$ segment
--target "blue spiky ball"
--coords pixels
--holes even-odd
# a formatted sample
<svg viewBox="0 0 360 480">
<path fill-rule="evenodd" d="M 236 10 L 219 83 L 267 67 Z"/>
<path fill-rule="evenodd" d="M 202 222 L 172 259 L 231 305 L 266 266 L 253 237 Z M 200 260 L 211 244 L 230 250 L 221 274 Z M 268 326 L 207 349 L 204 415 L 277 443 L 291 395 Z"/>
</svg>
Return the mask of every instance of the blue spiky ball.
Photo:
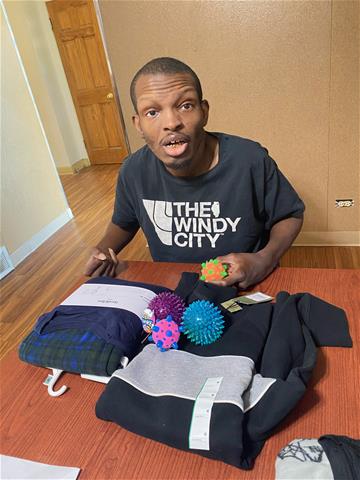
<svg viewBox="0 0 360 480">
<path fill-rule="evenodd" d="M 181 322 L 182 316 L 186 306 L 182 298 L 175 294 L 170 292 L 161 292 L 149 302 L 148 308 L 153 311 L 156 319 L 161 319 L 165 318 L 169 315 L 172 315 L 172 320 L 178 324 L 182 323 Z"/>
<path fill-rule="evenodd" d="M 190 341 L 198 345 L 205 345 L 213 343 L 222 335 L 224 327 L 224 318 L 219 308 L 209 301 L 203 300 L 198 300 L 191 303 L 186 309 L 183 315 L 183 319 L 182 324 L 184 333 Z"/>
</svg>

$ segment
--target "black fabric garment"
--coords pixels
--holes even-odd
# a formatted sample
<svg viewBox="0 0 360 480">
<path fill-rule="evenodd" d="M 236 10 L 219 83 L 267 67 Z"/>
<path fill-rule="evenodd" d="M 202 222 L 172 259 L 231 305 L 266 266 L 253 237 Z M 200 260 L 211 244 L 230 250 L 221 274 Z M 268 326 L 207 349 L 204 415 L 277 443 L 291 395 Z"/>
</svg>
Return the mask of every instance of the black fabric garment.
<svg viewBox="0 0 360 480">
<path fill-rule="evenodd" d="M 161 395 L 155 394 L 126 379 L 126 369 L 117 376 L 116 371 L 96 404 L 96 413 L 99 418 L 115 422 L 131 431 L 182 449 L 220 460 L 243 469 L 250 469 L 268 437 L 295 406 L 304 394 L 316 361 L 316 346 L 343 346 L 350 347 L 352 343 L 344 311 L 307 293 L 292 295 L 282 292 L 277 295 L 276 303 L 245 306 L 242 311 L 232 314 L 224 313 L 226 317 L 226 328 L 221 338 L 213 344 L 203 346 L 191 344 L 184 336 L 179 345 L 185 358 L 189 354 L 199 357 L 222 358 L 230 356 L 245 357 L 256 365 L 250 391 L 258 380 L 275 379 L 259 392 L 248 408 L 240 408 L 226 401 L 214 403 L 210 423 L 210 451 L 189 449 L 188 438 L 195 398 L 170 394 L 172 376 L 169 377 L 169 387 Z M 184 274 L 175 292 L 183 294 L 187 300 L 207 297 L 211 301 L 223 301 L 232 297 L 234 292 L 214 285 L 205 285 L 190 274 Z M 163 354 L 163 371 L 151 371 L 151 380 L 156 386 L 161 375 L 167 374 L 166 360 L 172 352 L 167 352 Z M 142 358 L 146 358 L 144 349 L 134 360 L 141 367 Z M 199 392 L 206 378 L 199 382 Z M 224 371 L 221 375 L 228 376 L 231 372 Z"/>
<path fill-rule="evenodd" d="M 331 435 L 325 435 L 319 438 L 319 442 L 325 451 L 331 465 L 334 478 L 334 480 L 360 480 L 360 439 L 354 439 L 345 436 Z"/>
<path fill-rule="evenodd" d="M 237 296 L 237 289 L 234 287 L 220 287 L 215 284 L 203 282 L 197 273 L 187 272 L 183 272 L 174 293 L 180 296 L 188 304 L 189 304 L 197 300 L 209 300 L 216 304 L 220 304 L 229 299 Z"/>
<path fill-rule="evenodd" d="M 159 159 L 145 146 L 124 160 L 118 180 L 112 222 L 126 230 L 141 227 L 147 239 L 152 257 L 157 261 L 184 262 L 201 262 L 207 259 L 234 252 L 256 252 L 267 244 L 270 230 L 275 223 L 290 217 L 301 218 L 305 207 L 303 203 L 293 188 L 264 148 L 258 143 L 241 137 L 213 132 L 219 143 L 219 162 L 211 171 L 195 177 L 177 177 L 170 174 Z"/>
</svg>

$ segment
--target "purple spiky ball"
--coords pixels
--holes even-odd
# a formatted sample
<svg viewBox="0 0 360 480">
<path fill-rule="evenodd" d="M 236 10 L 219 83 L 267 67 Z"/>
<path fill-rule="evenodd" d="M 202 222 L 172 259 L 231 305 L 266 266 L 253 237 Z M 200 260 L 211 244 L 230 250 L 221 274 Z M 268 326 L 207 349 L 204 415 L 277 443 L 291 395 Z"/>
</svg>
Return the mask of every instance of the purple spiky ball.
<svg viewBox="0 0 360 480">
<path fill-rule="evenodd" d="M 175 294 L 170 292 L 161 292 L 149 302 L 148 308 L 153 311 L 156 319 L 161 319 L 165 318 L 169 315 L 171 315 L 174 322 L 178 324 L 182 321 L 182 316 L 184 311 L 186 307 L 185 303 L 182 298 Z"/>
</svg>

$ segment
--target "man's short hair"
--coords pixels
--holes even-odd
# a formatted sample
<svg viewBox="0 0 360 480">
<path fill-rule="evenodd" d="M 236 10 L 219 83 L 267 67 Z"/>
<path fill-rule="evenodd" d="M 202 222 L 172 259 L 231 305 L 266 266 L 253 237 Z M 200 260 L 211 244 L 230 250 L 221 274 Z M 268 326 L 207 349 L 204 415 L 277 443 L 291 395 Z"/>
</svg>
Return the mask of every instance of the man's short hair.
<svg viewBox="0 0 360 480">
<path fill-rule="evenodd" d="M 142 67 L 135 75 L 130 86 L 130 95 L 135 110 L 137 113 L 137 101 L 135 91 L 136 84 L 139 77 L 143 75 L 166 74 L 188 73 L 194 81 L 194 85 L 200 101 L 202 101 L 202 88 L 198 76 L 189 66 L 177 59 L 169 57 L 160 57 L 151 60 Z"/>
</svg>

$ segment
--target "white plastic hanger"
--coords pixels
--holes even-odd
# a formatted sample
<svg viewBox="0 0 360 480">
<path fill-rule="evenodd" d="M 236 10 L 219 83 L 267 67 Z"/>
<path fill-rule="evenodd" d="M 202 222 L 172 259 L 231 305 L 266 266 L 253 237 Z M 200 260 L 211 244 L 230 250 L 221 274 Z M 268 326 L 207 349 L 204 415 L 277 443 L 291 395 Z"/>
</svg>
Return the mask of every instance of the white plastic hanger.
<svg viewBox="0 0 360 480">
<path fill-rule="evenodd" d="M 52 368 L 51 367 L 52 372 L 51 379 L 47 382 L 46 380 L 45 382 L 46 386 L 47 384 L 48 394 L 53 397 L 57 397 L 61 395 L 66 391 L 68 387 L 64 385 L 57 390 L 54 390 L 54 386 L 57 381 L 63 372 L 63 370 Z"/>
</svg>

